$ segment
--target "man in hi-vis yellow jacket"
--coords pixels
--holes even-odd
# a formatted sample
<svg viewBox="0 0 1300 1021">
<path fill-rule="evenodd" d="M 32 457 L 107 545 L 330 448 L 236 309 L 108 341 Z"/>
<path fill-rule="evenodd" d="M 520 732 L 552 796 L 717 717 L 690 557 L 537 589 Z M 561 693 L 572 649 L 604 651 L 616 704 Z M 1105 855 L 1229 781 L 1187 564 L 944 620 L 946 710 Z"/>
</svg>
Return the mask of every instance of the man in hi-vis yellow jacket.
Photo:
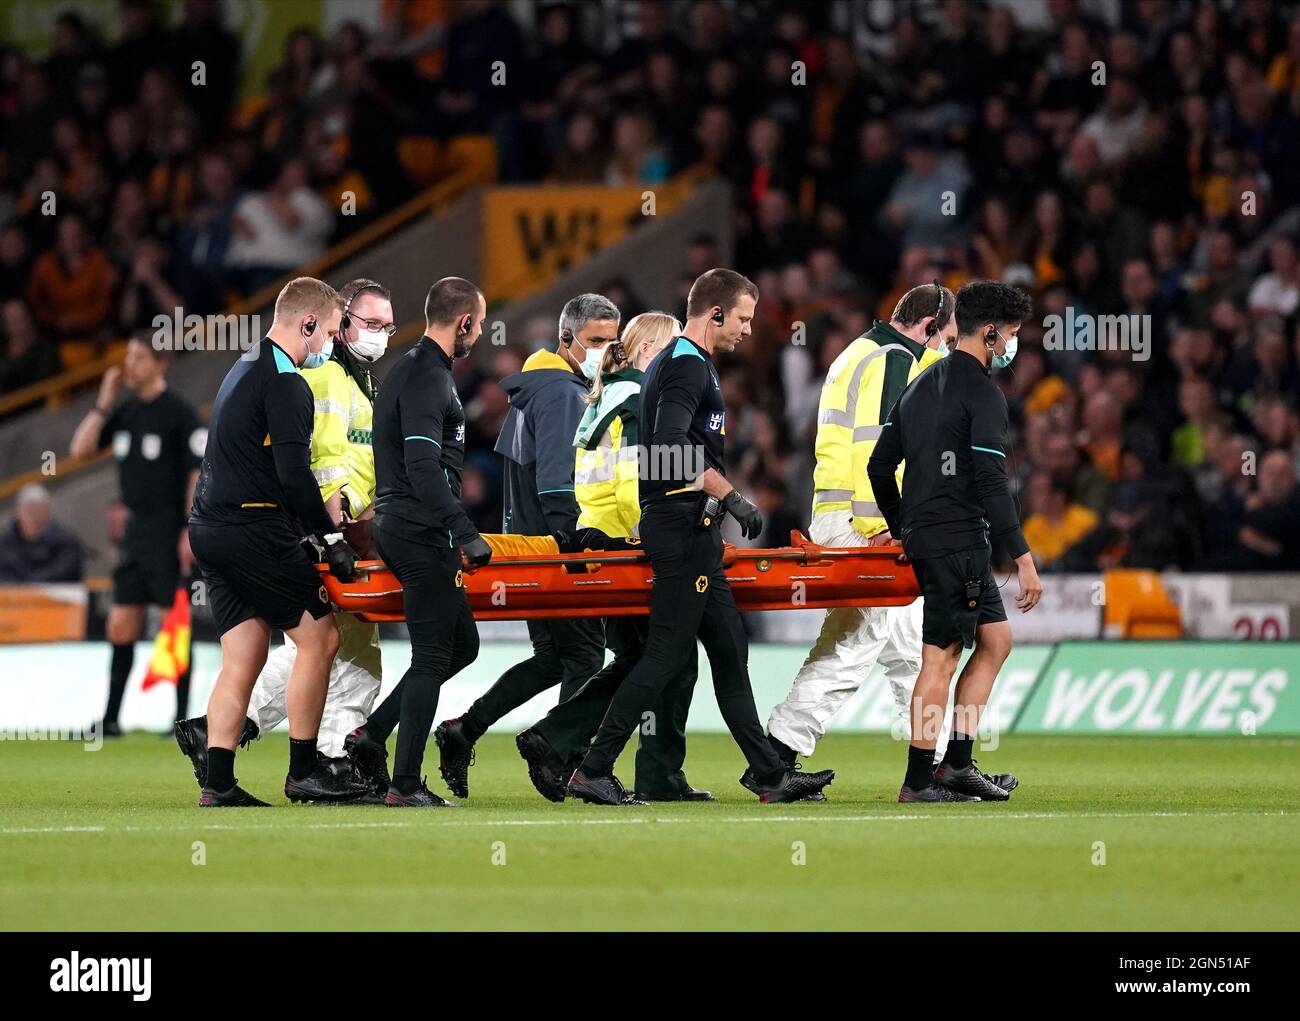
<svg viewBox="0 0 1300 1021">
<path fill-rule="evenodd" d="M 828 372 L 820 397 L 810 538 L 818 544 L 833 547 L 886 545 L 892 539 L 875 503 L 866 467 L 883 423 L 903 390 L 919 373 L 945 355 L 947 342 L 956 338 L 955 297 L 937 282 L 913 288 L 900 299 L 888 323 L 878 321 L 839 355 Z M 783 760 L 793 763 L 797 755 L 811 755 L 827 721 L 858 689 L 878 661 L 889 682 L 905 729 L 909 702 L 921 659 L 922 599 L 918 599 L 903 607 L 852 607 L 827 609 L 819 636 L 798 673 L 787 699 L 773 709 L 768 722 L 769 740 Z M 940 735 L 936 756 L 941 756 L 947 741 L 946 731 Z"/>
</svg>

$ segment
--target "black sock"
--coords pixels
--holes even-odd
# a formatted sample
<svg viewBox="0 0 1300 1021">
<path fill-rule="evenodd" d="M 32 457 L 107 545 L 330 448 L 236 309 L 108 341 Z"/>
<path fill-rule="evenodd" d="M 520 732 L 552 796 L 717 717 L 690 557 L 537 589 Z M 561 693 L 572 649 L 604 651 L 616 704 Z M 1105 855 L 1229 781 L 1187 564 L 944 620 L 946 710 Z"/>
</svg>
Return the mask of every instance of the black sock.
<svg viewBox="0 0 1300 1021">
<path fill-rule="evenodd" d="M 392 787 L 404 796 L 414 794 L 419 788 L 420 782 L 418 777 L 402 775 L 394 775 L 392 779 Z"/>
<path fill-rule="evenodd" d="M 785 766 L 792 766 L 796 763 L 798 754 L 795 750 L 790 748 L 774 736 L 769 734 L 767 739 L 772 748 Z"/>
<path fill-rule="evenodd" d="M 933 760 L 934 750 L 919 747 L 914 745 L 909 745 L 908 762 L 904 785 L 915 792 L 932 786 L 934 765 Z"/>
<path fill-rule="evenodd" d="M 296 739 L 290 738 L 290 758 L 289 775 L 296 780 L 305 779 L 317 766 L 317 738 L 307 739 Z"/>
<path fill-rule="evenodd" d="M 237 782 L 233 772 L 236 751 L 219 747 L 209 747 L 206 787 L 211 790 L 222 792 L 227 791 L 234 787 Z"/>
<path fill-rule="evenodd" d="M 133 643 L 112 644 L 112 651 L 110 669 L 110 683 L 108 701 L 104 715 L 104 722 L 116 724 L 129 677 L 133 664 L 135 647 Z"/>
<path fill-rule="evenodd" d="M 472 743 L 477 742 L 483 735 L 486 731 L 487 727 L 474 718 L 472 709 L 461 718 L 462 732 L 467 739 Z"/>
<path fill-rule="evenodd" d="M 944 758 L 945 763 L 955 769 L 963 769 L 969 766 L 972 760 L 974 737 L 962 734 L 954 731 L 949 742 Z"/>
</svg>

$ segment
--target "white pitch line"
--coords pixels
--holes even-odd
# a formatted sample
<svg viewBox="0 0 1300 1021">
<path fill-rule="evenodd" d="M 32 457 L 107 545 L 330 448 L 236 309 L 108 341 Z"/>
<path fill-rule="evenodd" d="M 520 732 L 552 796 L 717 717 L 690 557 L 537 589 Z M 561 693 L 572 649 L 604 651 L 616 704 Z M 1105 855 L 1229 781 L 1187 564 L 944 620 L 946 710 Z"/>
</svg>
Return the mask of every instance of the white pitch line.
<svg viewBox="0 0 1300 1021">
<path fill-rule="evenodd" d="M 1284 811 L 1162 812 L 1033 812 L 984 814 L 977 810 L 966 810 L 960 815 L 950 813 L 829 815 L 823 814 L 728 817 L 711 817 L 707 814 L 662 818 L 627 817 L 598 819 L 550 819 L 450 820 L 428 827 L 429 833 L 444 828 L 534 826 L 637 825 L 815 823 L 1018 820 L 1215 818 L 1232 817 L 1289 817 L 1297 814 Z M 0 828 L 0 836 L 47 834 L 106 834 L 212 831 L 260 831 L 378 829 L 413 828 L 413 823 L 394 820 L 382 822 L 288 823 L 271 825 L 241 824 L 199 824 L 179 826 L 129 826 L 112 828 L 105 826 L 24 827 Z"/>
</svg>

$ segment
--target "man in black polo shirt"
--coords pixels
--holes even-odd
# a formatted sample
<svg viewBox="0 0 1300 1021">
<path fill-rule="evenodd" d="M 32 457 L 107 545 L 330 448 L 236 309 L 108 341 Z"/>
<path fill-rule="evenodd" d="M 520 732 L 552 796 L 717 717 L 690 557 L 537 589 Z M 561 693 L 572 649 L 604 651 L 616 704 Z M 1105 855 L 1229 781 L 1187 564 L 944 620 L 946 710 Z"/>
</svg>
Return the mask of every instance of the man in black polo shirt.
<svg viewBox="0 0 1300 1021">
<path fill-rule="evenodd" d="M 975 768 L 971 755 L 979 720 L 998 672 L 1011 649 L 1011 629 L 990 567 L 991 544 L 1006 550 L 1018 565 L 1020 592 L 1017 602 L 1023 613 L 1038 603 L 1042 590 L 1007 481 L 1007 400 L 991 379 L 991 367 L 1006 367 L 1015 355 L 1018 330 L 1031 311 L 1030 299 L 1011 285 L 979 280 L 963 287 L 956 296 L 957 342 L 950 355 L 926 369 L 902 393 L 885 423 L 868 464 L 868 474 L 882 516 L 912 563 L 923 596 L 922 661 L 911 702 L 911 739 L 907 772 L 898 798 L 899 802 L 942 802 L 1007 799 L 1009 791 Z M 934 750 L 946 711 L 951 681 L 963 648 L 975 648 L 957 682 L 951 738 L 942 763 L 934 767 Z M 895 471 L 906 461 L 901 497 Z"/>
<path fill-rule="evenodd" d="M 128 514 L 113 579 L 112 604 L 105 627 L 112 648 L 109 693 L 102 726 L 105 736 L 120 734 L 118 716 L 134 660 L 135 643 L 141 638 L 148 605 L 170 607 L 182 578 L 190 572 L 191 558 L 185 521 L 206 439 L 193 407 L 167 387 L 166 372 L 170 353 L 153 345 L 149 336 L 136 336 L 128 343 L 124 365 L 111 367 L 102 380 L 98 400 L 76 429 L 69 446 L 72 457 L 84 458 L 109 445 L 118 463 L 121 497 Z M 184 718 L 188 699 L 190 669 L 178 678 L 176 719 Z M 124 383 L 133 394 L 114 406 Z"/>
<path fill-rule="evenodd" d="M 486 311 L 484 297 L 476 286 L 459 276 L 438 280 L 425 296 L 426 331 L 418 343 L 388 373 L 375 404 L 373 437 L 376 477 L 374 533 L 379 553 L 401 583 L 406 624 L 412 647 L 410 666 L 399 683 L 363 724 L 345 739 L 345 748 L 360 775 L 369 782 L 387 774 L 385 741 L 399 727 L 391 781 L 384 803 L 390 807 L 437 808 L 453 804 L 428 790 L 420 772 L 426 744 L 433 723 L 441 684 L 477 659 L 479 640 L 463 581 L 463 565 L 478 567 L 489 563 L 492 552 L 459 503 L 465 454 L 466 417 L 452 374 L 453 359 L 466 357 L 482 332 Z"/>
<path fill-rule="evenodd" d="M 750 766 L 760 800 L 767 802 L 795 801 L 821 790 L 833 779 L 834 772 L 800 773 L 784 765 L 766 740 L 757 716 L 747 666 L 747 637 L 722 567 L 723 542 L 718 525 L 723 512 L 731 513 L 751 540 L 762 531 L 761 514 L 725 478 L 723 463 L 725 412 L 720 382 L 712 361 L 713 351 L 731 352 L 749 332 L 759 292 L 750 280 L 730 270 L 714 268 L 695 281 L 688 296 L 686 328 L 651 363 L 642 382 L 640 411 L 644 455 L 640 466 L 641 540 L 654 574 L 647 642 L 641 659 L 616 692 L 590 750 L 568 784 L 569 793 L 590 803 L 625 804 L 626 792 L 612 773 L 613 763 L 666 684 L 688 663 L 696 636 L 702 641 L 711 664 L 716 696 L 723 718 Z"/>
<path fill-rule="evenodd" d="M 222 664 L 208 706 L 208 770 L 198 804 L 202 807 L 266 806 L 237 785 L 233 770 L 236 746 L 246 722 L 250 693 L 268 654 L 271 629 L 283 630 L 298 648 L 287 691 L 291 761 L 284 794 L 293 801 L 336 801 L 357 798 L 366 790 L 319 764 L 316 745 L 331 663 L 339 642 L 326 591 L 300 540 L 305 533 L 316 535 L 336 578 L 352 580 L 356 558 L 325 508 L 310 462 L 314 404 L 310 388 L 297 369 L 327 362 L 343 309 L 337 291 L 317 279 L 302 277 L 288 283 L 277 298 L 273 324 L 266 337 L 235 362 L 216 395 L 189 527 L 191 546 L 206 583 L 206 596 L 222 645 Z"/>
</svg>

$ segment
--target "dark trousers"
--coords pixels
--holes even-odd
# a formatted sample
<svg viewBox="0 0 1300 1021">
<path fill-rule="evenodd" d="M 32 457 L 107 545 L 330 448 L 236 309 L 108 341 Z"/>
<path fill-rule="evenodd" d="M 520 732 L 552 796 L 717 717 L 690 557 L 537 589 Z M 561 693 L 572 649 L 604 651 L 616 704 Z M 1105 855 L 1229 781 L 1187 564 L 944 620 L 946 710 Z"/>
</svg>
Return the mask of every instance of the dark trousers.
<svg viewBox="0 0 1300 1021">
<path fill-rule="evenodd" d="M 643 714 L 654 707 L 666 686 L 685 666 L 694 651 L 692 639 L 698 637 L 703 644 L 711 666 L 717 702 L 725 723 L 760 783 L 775 782 L 784 768 L 764 735 L 756 710 L 747 669 L 748 640 L 722 567 L 723 542 L 718 527 L 697 528 L 698 504 L 695 500 L 653 504 L 644 510 L 640 528 L 642 545 L 652 565 L 654 579 L 647 640 L 643 656 L 618 689 L 582 767 L 586 775 L 608 775 L 634 729 L 642 726 Z"/>
<path fill-rule="evenodd" d="M 380 555 L 402 584 L 405 616 L 412 647 L 411 665 L 398 684 L 366 721 L 366 730 L 379 740 L 385 740 L 395 727 L 399 728 L 393 771 L 394 779 L 419 780 L 425 747 L 436 715 L 439 690 L 443 682 L 473 662 L 479 653 L 479 637 L 462 581 L 460 549 L 427 546 L 401 537 L 377 524 L 374 532 Z"/>
<path fill-rule="evenodd" d="M 569 699 L 559 704 L 534 727 L 563 759 L 586 752 L 603 719 L 615 693 L 643 655 L 648 632 L 647 617 L 612 617 L 605 620 L 605 644 L 615 657 Z M 688 784 L 682 768 L 686 753 L 686 722 L 697 677 L 697 660 L 693 642 L 687 666 L 668 682 L 653 709 L 653 723 L 642 721 L 636 761 L 636 791 L 662 795 L 684 791 Z"/>
<path fill-rule="evenodd" d="M 568 700 L 601 668 L 604 661 L 604 636 L 600 619 L 577 618 L 564 620 L 530 620 L 527 625 L 533 648 L 533 655 L 505 672 L 470 708 L 462 718 L 470 738 L 475 741 L 494 723 L 538 694 L 558 684 L 560 701 Z"/>
</svg>

